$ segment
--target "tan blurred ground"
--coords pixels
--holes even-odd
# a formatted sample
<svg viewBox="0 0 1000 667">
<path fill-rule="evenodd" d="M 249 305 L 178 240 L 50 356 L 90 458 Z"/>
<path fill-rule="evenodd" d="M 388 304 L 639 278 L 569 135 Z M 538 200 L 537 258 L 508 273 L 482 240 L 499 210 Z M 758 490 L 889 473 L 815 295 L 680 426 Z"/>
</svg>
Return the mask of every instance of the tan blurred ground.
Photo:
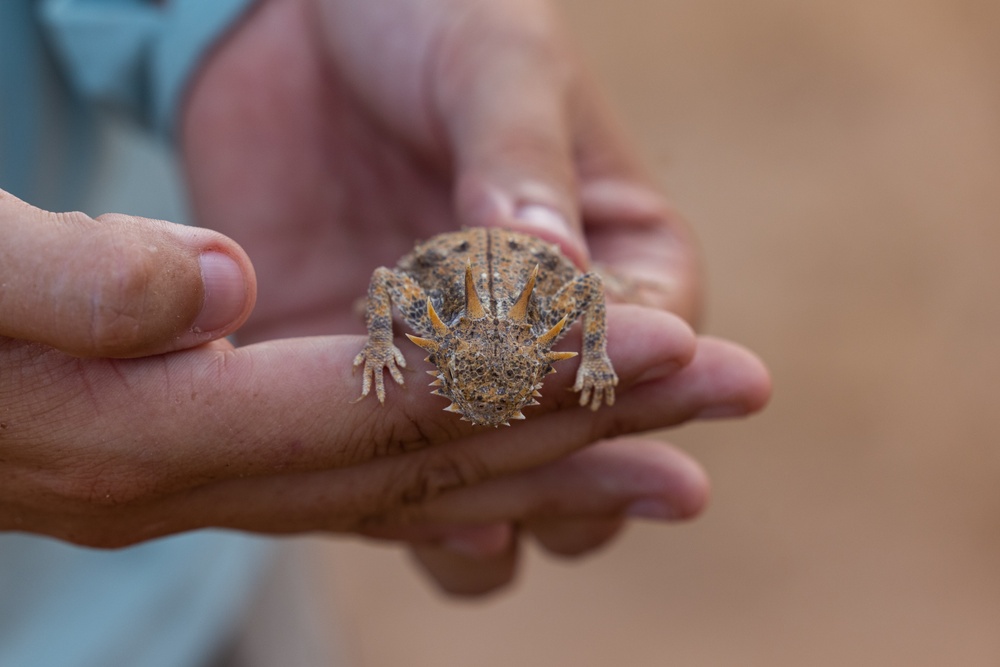
<svg viewBox="0 0 1000 667">
<path fill-rule="evenodd" d="M 996 416 L 1000 362 L 1000 3 L 981 0 L 621 0 L 564 0 L 563 5 L 587 52 L 673 197 L 699 229 L 710 264 L 710 331 L 741 341 L 764 356 L 774 372 L 776 396 L 766 415 L 741 423 L 698 425 L 670 435 L 704 462 L 714 479 L 714 502 L 704 518 L 679 528 L 636 526 L 612 549 L 580 563 L 557 562 L 529 552 L 525 574 L 512 592 L 476 605 L 437 597 L 397 552 L 349 542 L 324 546 L 347 635 L 364 667 L 750 665 L 1000 665 L 1000 416 Z"/>
</svg>

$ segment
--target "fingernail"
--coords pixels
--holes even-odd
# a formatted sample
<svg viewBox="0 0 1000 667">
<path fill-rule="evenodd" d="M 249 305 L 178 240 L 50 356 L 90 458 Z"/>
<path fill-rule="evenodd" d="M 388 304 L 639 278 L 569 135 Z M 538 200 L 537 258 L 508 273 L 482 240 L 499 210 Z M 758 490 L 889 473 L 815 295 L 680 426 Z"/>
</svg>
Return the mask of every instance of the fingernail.
<svg viewBox="0 0 1000 667">
<path fill-rule="evenodd" d="M 677 519 L 677 513 L 674 508 L 659 498 L 644 498 L 632 502 L 626 509 L 625 514 L 632 518 L 659 520 L 673 520 Z"/>
<path fill-rule="evenodd" d="M 202 308 L 192 327 L 192 331 L 198 333 L 215 331 L 223 328 L 235 321 L 245 311 L 247 296 L 247 285 L 242 269 L 234 259 L 223 253 L 210 251 L 202 254 L 199 259 L 204 289 L 204 300 Z"/>
<path fill-rule="evenodd" d="M 555 209 L 545 205 L 537 204 L 521 205 L 515 212 L 514 218 L 520 224 L 515 226 L 521 231 L 538 236 L 546 240 L 559 244 L 563 252 L 578 266 L 585 266 L 589 263 L 587 250 L 578 235 L 573 232 L 568 220 Z"/>
<path fill-rule="evenodd" d="M 523 205 L 515 211 L 515 216 L 520 222 L 525 223 L 542 231 L 564 234 L 569 228 L 568 222 L 562 215 L 555 210 L 547 206 L 537 204 Z"/>
</svg>

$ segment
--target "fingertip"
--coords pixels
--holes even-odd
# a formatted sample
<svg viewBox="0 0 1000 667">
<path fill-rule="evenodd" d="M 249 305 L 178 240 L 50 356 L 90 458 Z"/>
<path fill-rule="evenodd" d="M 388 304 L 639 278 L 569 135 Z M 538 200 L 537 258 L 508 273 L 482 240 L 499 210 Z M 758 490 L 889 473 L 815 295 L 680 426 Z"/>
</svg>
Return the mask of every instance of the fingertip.
<svg viewBox="0 0 1000 667">
<path fill-rule="evenodd" d="M 599 464 L 604 488 L 612 490 L 612 497 L 624 495 L 626 503 L 620 510 L 625 516 L 663 521 L 677 521 L 693 518 L 704 510 L 710 498 L 710 481 L 707 473 L 699 462 L 682 450 L 667 446 L 663 442 L 639 437 L 625 437 L 601 443 L 577 457 L 583 458 L 590 457 L 592 465 Z"/>
<path fill-rule="evenodd" d="M 252 263 L 241 247 L 229 238 L 213 230 L 170 222 L 115 214 L 105 214 L 96 219 L 104 224 L 115 226 L 140 237 L 154 238 L 165 247 L 165 252 L 157 252 L 163 258 L 154 264 L 145 284 L 145 290 L 150 307 L 139 315 L 150 317 L 145 326 L 145 340 L 136 340 L 134 349 L 117 352 L 112 356 L 141 356 L 190 348 L 225 337 L 239 328 L 250 315 L 256 301 L 256 279 Z"/>
<path fill-rule="evenodd" d="M 204 290 L 204 297 L 201 309 L 190 328 L 193 334 L 210 334 L 217 331 L 231 332 L 244 322 L 252 309 L 255 298 L 255 282 L 247 277 L 247 267 L 227 253 L 215 250 L 209 250 L 200 254 L 198 259 Z"/>
<path fill-rule="evenodd" d="M 773 377 L 770 370 L 758 355 L 746 348 L 742 348 L 745 356 L 744 367 L 744 383 L 746 387 L 746 406 L 749 414 L 761 411 L 769 404 L 773 393 Z"/>
<path fill-rule="evenodd" d="M 533 235 L 556 244 L 569 259 L 578 267 L 585 267 L 589 265 L 589 253 L 578 226 L 571 224 L 566 215 L 553 206 L 536 203 L 522 203 L 516 210 L 508 227 L 512 229 Z"/>
<path fill-rule="evenodd" d="M 440 547 L 445 550 L 455 555 L 472 559 L 482 559 L 500 556 L 510 550 L 515 539 L 513 529 L 509 523 L 493 523 L 489 524 L 466 527 L 453 532 L 441 540 Z"/>
<path fill-rule="evenodd" d="M 526 528 L 533 536 L 538 544 L 551 554 L 564 558 L 578 558 L 591 554 L 600 549 L 609 545 L 623 530 L 625 523 L 620 516 L 608 517 L 582 516 L 584 517 L 563 517 L 556 519 L 533 520 L 526 522 Z"/>
<path fill-rule="evenodd" d="M 459 217 L 463 224 L 474 227 L 500 227 L 532 235 L 554 244 L 577 266 L 584 267 L 589 264 L 589 252 L 583 239 L 577 213 L 571 204 L 572 199 L 569 195 L 559 196 L 559 188 L 536 182 L 527 182 L 512 186 L 506 186 L 490 182 L 489 178 L 479 175 L 471 174 L 460 178 L 456 187 L 455 201 Z"/>
<path fill-rule="evenodd" d="M 636 385 L 661 379 L 674 374 L 689 364 L 695 357 L 698 345 L 696 334 L 688 323 L 678 316 L 664 311 L 627 304 L 616 304 L 608 307 L 609 319 L 608 353 L 624 377 L 630 377 L 629 384 Z"/>
<path fill-rule="evenodd" d="M 446 593 L 454 596 L 467 598 L 478 597 L 498 591 L 512 582 L 517 572 L 517 540 L 512 540 L 508 549 L 500 554 L 489 556 L 470 556 L 437 546 L 415 545 L 411 547 L 411 552 L 415 560 L 439 588 Z"/>
<path fill-rule="evenodd" d="M 116 358 L 140 357 L 196 346 L 228 335 L 246 319 L 254 303 L 256 287 L 251 261 L 235 242 L 215 232 L 162 221 L 120 214 L 107 214 L 94 218 L 81 213 L 48 213 L 5 195 L 0 225 L 9 244 L 1 255 L 5 305 L 14 316 L 0 322 L 0 333 L 9 337 L 42 343 L 74 356 Z"/>
<path fill-rule="evenodd" d="M 690 520 L 701 514 L 708 506 L 711 495 L 711 481 L 704 467 L 696 460 L 688 455 L 674 458 L 670 462 L 672 469 L 670 478 L 669 488 L 665 490 L 664 495 L 670 508 L 669 520 L 674 521 Z M 633 503 L 631 516 L 636 517 Z"/>
<path fill-rule="evenodd" d="M 772 381 L 770 371 L 759 357 L 743 346 L 726 340 L 705 336 L 699 338 L 696 356 L 691 365 L 692 374 L 678 380 L 698 389 L 693 395 L 699 396 L 704 403 L 692 411 L 692 417 L 698 419 L 724 419 L 744 417 L 760 411 L 768 404 L 772 391 Z"/>
</svg>

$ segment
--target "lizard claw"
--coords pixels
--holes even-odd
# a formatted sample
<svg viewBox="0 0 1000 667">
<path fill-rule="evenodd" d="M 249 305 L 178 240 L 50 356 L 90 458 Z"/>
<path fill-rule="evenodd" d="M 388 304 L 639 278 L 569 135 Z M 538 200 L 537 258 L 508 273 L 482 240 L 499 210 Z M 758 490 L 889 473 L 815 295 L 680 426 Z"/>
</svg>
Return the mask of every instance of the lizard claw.
<svg viewBox="0 0 1000 667">
<path fill-rule="evenodd" d="M 580 393 L 580 406 L 588 406 L 592 410 L 597 410 L 605 402 L 609 407 L 615 403 L 615 393 L 614 388 L 618 383 L 618 379 L 609 360 L 606 357 L 602 359 L 584 360 L 580 365 L 573 390 Z"/>
<path fill-rule="evenodd" d="M 404 378 L 399 368 L 406 368 L 405 359 L 399 349 L 391 343 L 380 344 L 369 341 L 360 353 L 355 357 L 353 365 L 355 369 L 363 364 L 363 382 L 361 395 L 354 402 L 360 401 L 369 394 L 374 380 L 375 391 L 380 404 L 385 404 L 385 387 L 383 369 L 388 369 L 391 376 L 397 384 L 404 385 Z"/>
</svg>

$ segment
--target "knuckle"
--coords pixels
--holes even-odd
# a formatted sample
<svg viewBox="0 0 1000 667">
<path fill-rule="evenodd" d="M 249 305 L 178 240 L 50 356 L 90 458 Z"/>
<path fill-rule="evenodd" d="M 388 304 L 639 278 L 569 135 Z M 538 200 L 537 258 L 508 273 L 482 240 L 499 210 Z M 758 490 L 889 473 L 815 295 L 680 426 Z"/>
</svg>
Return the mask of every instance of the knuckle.
<svg viewBox="0 0 1000 667">
<path fill-rule="evenodd" d="M 402 474 L 391 479 L 382 495 L 387 501 L 387 509 L 392 514 L 394 519 L 405 523 L 417 520 L 425 504 L 447 492 L 479 483 L 490 476 L 482 462 L 472 453 L 456 448 L 449 451 L 426 450 L 416 464 L 405 464 Z"/>
<path fill-rule="evenodd" d="M 106 259 L 91 291 L 89 330 L 92 351 L 99 356 L 113 356 L 120 353 L 126 353 L 141 347 L 146 341 L 151 317 L 155 316 L 156 296 L 154 283 L 158 272 L 154 249 L 133 246 L 112 252 Z"/>
</svg>

